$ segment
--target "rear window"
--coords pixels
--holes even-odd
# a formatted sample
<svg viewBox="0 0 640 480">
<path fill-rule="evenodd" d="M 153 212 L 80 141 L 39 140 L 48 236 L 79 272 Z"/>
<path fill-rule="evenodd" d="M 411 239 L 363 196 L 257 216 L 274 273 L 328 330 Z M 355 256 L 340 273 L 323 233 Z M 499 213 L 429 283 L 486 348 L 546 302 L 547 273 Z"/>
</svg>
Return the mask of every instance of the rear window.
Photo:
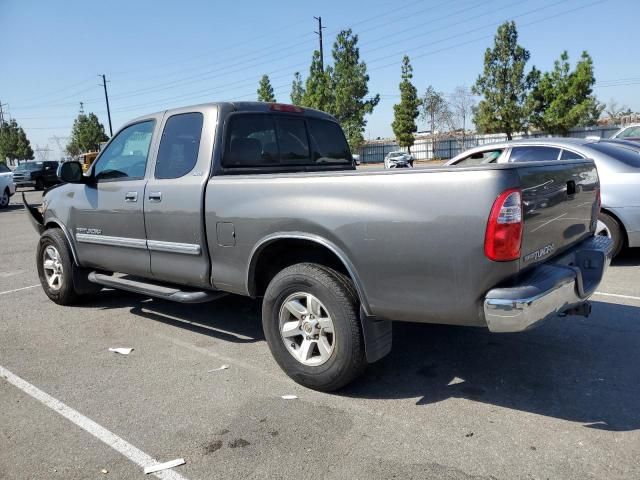
<svg viewBox="0 0 640 480">
<path fill-rule="evenodd" d="M 524 146 L 520 147 L 513 147 L 511 151 L 510 160 L 512 162 L 523 162 L 546 161 L 557 160 L 559 156 L 560 152 L 559 148 L 540 146 Z"/>
<path fill-rule="evenodd" d="M 222 164 L 228 168 L 292 166 L 306 166 L 330 163 L 351 164 L 351 157 L 347 143 L 341 129 L 335 122 L 282 115 L 256 114 L 238 114 L 231 117 L 228 130 L 225 152 Z"/>
<path fill-rule="evenodd" d="M 16 168 L 16 170 L 21 171 L 27 170 L 30 171 L 40 170 L 43 166 L 42 162 L 23 162 L 25 163 L 20 163 Z"/>
<path fill-rule="evenodd" d="M 595 150 L 605 154 L 631 167 L 640 168 L 640 153 L 637 149 L 630 148 L 612 143 L 607 143 L 600 142 L 588 145 Z"/>
<path fill-rule="evenodd" d="M 631 127 L 627 128 L 618 134 L 616 138 L 617 138 L 640 137 L 640 126 L 635 126 L 637 127 Z"/>
</svg>

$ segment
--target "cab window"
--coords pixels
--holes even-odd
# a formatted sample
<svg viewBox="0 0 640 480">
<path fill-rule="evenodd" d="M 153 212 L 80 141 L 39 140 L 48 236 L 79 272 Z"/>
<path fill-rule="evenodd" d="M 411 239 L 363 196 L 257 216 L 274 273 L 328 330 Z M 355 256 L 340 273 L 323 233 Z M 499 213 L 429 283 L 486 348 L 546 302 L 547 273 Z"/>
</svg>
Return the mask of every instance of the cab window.
<svg viewBox="0 0 640 480">
<path fill-rule="evenodd" d="M 151 120 L 128 126 L 118 133 L 111 143 L 104 150 L 97 161 L 94 171 L 94 176 L 98 181 L 117 180 L 131 180 L 144 178 L 147 160 L 152 137 L 155 121 Z"/>
</svg>

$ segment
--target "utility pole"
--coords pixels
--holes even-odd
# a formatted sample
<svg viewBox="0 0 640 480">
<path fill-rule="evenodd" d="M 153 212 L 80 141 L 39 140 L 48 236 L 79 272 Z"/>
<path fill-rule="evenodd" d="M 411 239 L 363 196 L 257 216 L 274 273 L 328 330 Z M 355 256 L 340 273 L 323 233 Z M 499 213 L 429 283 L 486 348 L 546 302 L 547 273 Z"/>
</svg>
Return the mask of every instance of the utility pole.
<svg viewBox="0 0 640 480">
<path fill-rule="evenodd" d="M 317 17 L 313 16 L 318 22 L 318 31 L 313 33 L 316 33 L 319 37 L 320 64 L 323 72 L 324 72 L 323 53 L 323 31 L 322 33 L 323 28 L 327 28 L 322 26 L 322 21 L 321 17 Z"/>
<path fill-rule="evenodd" d="M 0 102 L 0 125 L 1 125 L 5 122 L 3 108 L 5 106 L 7 106 L 7 104 L 2 104 L 1 100 Z"/>
<path fill-rule="evenodd" d="M 110 136 L 111 137 L 113 136 L 112 125 L 109 102 L 106 83 L 107 83 L 106 78 L 104 74 L 100 75 L 101 76 L 103 81 L 102 85 L 104 89 L 105 98 L 108 117 Z"/>
</svg>

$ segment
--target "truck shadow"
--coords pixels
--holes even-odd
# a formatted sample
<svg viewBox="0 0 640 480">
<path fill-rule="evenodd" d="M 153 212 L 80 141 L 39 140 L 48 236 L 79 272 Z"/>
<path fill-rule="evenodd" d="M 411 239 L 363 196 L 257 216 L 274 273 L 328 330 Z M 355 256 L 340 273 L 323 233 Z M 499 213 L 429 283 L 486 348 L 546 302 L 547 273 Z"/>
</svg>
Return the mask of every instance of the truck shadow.
<svg viewBox="0 0 640 480">
<path fill-rule="evenodd" d="M 569 317 L 553 321 L 533 330 L 517 334 L 492 334 L 482 329 L 399 323 L 394 324 L 393 352 L 386 358 L 369 368 L 364 377 L 339 393 L 352 397 L 386 399 L 419 397 L 416 405 L 430 405 L 451 398 L 461 398 L 512 409 L 583 423 L 585 427 L 613 431 L 628 431 L 640 428 L 640 412 L 638 408 L 640 395 L 640 323 L 640 308 L 593 301 L 593 315 L 588 319 Z"/>
<path fill-rule="evenodd" d="M 130 307 L 130 313 L 144 318 L 212 337 L 222 340 L 237 343 L 251 343 L 265 340 L 259 319 L 260 303 L 244 297 L 229 295 L 210 303 L 196 304 L 182 304 L 158 299 L 154 299 L 127 292 L 111 290 L 104 290 L 97 296 L 88 299 L 79 306 L 105 310 Z"/>
<path fill-rule="evenodd" d="M 625 248 L 612 262 L 612 266 L 620 266 L 624 267 L 629 266 L 636 266 L 640 265 L 640 248 Z"/>
</svg>

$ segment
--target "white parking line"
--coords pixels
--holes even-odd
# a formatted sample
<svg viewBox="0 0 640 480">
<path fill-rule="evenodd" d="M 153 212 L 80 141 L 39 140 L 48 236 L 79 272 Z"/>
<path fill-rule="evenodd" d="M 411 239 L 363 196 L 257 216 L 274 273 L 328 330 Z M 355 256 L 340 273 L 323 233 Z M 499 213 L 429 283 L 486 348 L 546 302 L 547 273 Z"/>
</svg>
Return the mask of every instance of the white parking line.
<svg viewBox="0 0 640 480">
<path fill-rule="evenodd" d="M 33 288 L 38 287 L 41 285 L 39 284 L 35 284 L 37 285 L 33 285 L 16 289 L 0 292 L 0 295 L 3 295 L 12 293 L 16 292 Z"/>
<path fill-rule="evenodd" d="M 0 375 L 13 385 L 72 422 L 121 454 L 142 468 L 161 463 L 148 455 L 118 436 L 56 399 L 4 368 L 0 365 Z M 153 474 L 158 478 L 168 480 L 187 480 L 183 476 L 172 470 L 165 470 Z"/>
<path fill-rule="evenodd" d="M 636 296 L 632 296 L 626 295 L 616 294 L 601 292 L 595 292 L 595 295 L 606 296 L 627 299 L 636 300 L 640 301 L 640 297 Z"/>
</svg>

